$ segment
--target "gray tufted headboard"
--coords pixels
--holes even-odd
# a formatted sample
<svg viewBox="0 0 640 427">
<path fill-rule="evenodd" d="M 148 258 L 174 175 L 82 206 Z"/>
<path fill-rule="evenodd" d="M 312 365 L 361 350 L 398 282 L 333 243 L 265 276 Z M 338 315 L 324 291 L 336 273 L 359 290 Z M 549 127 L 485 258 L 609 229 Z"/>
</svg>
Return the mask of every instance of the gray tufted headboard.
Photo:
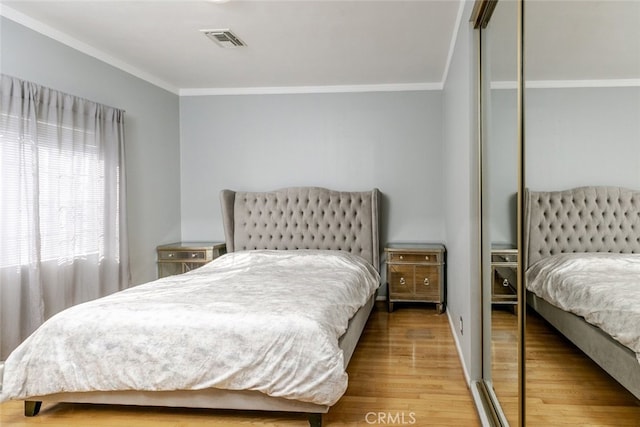
<svg viewBox="0 0 640 427">
<path fill-rule="evenodd" d="M 268 192 L 237 192 L 223 189 L 220 194 L 226 243 L 228 252 L 256 249 L 317 249 L 344 250 L 358 255 L 369 261 L 379 271 L 378 192 L 377 188 L 367 192 L 341 192 L 315 187 L 294 187 Z"/>
<path fill-rule="evenodd" d="M 595 252 L 640 253 L 640 191 L 616 187 L 596 187 L 582 187 L 563 191 L 539 192 L 526 190 L 525 194 L 524 237 L 524 263 L 527 268 L 540 259 L 550 255 L 569 252 Z"/>
</svg>

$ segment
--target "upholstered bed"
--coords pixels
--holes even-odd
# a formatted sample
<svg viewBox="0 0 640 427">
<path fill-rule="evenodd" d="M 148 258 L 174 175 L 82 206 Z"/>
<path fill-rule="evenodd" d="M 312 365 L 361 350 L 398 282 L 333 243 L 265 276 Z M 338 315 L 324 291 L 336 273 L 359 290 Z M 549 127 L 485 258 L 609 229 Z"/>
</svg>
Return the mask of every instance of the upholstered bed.
<svg viewBox="0 0 640 427">
<path fill-rule="evenodd" d="M 140 342 L 166 340 L 164 348 L 121 355 L 126 349 L 113 351 L 119 339 L 105 340 L 112 326 L 90 336 L 70 335 L 58 342 L 51 339 L 51 349 L 66 347 L 76 339 L 87 349 L 100 349 L 95 355 L 72 363 L 96 364 L 98 373 L 110 369 L 97 360 L 112 357 L 119 363 L 108 379 L 97 379 L 92 370 L 83 379 L 80 368 L 57 375 L 58 368 L 41 368 L 35 360 L 28 371 L 15 374 L 19 366 L 41 357 L 43 350 L 28 348 L 32 341 L 38 341 L 38 330 L 17 351 L 16 362 L 9 357 L 4 367 L 1 398 L 25 400 L 25 415 L 37 415 L 42 401 L 300 412 L 309 414 L 310 425 L 321 425 L 322 416 L 346 389 L 346 368 L 374 304 L 376 291 L 379 284 L 378 191 L 342 192 L 313 187 L 297 187 L 268 192 L 238 192 L 223 190 L 220 195 L 227 253 L 206 266 L 182 275 L 161 279 L 61 312 L 62 322 L 47 321 L 43 327 L 76 322 L 67 312 L 83 310 L 100 319 L 102 306 L 107 307 L 102 324 L 110 317 L 148 321 L 143 333 L 127 324 L 113 325 L 114 337 L 133 329 L 131 341 L 119 341 L 130 347 L 145 347 Z M 126 364 L 146 352 L 153 353 L 158 366 L 141 357 L 147 367 Z M 153 382 L 168 376 L 168 385 L 151 390 L 143 379 L 146 370 Z M 191 368 L 173 368 L 173 359 L 186 359 L 185 367 L 194 367 L 194 374 L 186 378 L 182 372 Z M 101 381 L 117 383 L 122 376 L 126 386 L 111 389 L 102 385 Z M 163 314 L 145 308 L 139 301 L 152 305 L 157 298 Z M 41 385 L 58 379 L 63 383 L 53 392 Z M 96 391 L 66 384 L 101 383 Z M 228 335 L 244 344 L 238 348 L 221 340 Z M 315 345 L 326 351 L 317 361 L 308 362 L 318 350 Z M 248 349 L 258 349 L 256 360 L 245 357 Z M 138 372 L 134 388 L 128 382 L 132 372 Z M 229 360 L 229 373 L 216 370 Z M 218 316 L 223 319 L 217 328 L 209 326 Z M 258 336 L 244 335 L 244 330 L 258 331 Z M 224 329 L 238 324 L 243 332 Z M 264 359 L 272 359 L 273 365 L 259 365 Z M 209 360 L 218 351 L 223 359 Z M 154 332 L 156 322 L 165 330 Z M 9 390 L 15 382 L 20 392 Z M 213 371 L 215 378 L 201 378 Z M 239 368 L 230 362 L 238 358 Z M 223 317 L 239 313 L 241 317 Z M 291 383 L 279 383 L 281 377 Z M 205 344 L 210 333 L 211 345 Z"/>
<path fill-rule="evenodd" d="M 527 191 L 525 195 L 524 236 L 524 263 L 528 306 L 537 312 L 640 400 L 640 192 L 624 188 L 596 186 L 575 188 L 563 191 Z"/>
</svg>

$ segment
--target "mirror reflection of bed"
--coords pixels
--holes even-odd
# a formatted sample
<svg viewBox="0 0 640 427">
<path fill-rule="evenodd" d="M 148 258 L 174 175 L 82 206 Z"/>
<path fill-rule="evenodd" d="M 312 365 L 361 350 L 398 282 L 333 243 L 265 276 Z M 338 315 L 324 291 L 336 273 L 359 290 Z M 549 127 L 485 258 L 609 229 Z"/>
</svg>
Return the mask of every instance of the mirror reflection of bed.
<svg viewBox="0 0 640 427">
<path fill-rule="evenodd" d="M 533 280 L 535 263 L 548 255 L 558 255 L 562 252 L 589 252 L 636 253 L 640 251 L 640 241 L 633 242 L 640 234 L 637 202 L 630 202 L 640 189 L 640 2 L 563 2 L 528 2 L 525 13 L 525 76 L 524 111 L 526 152 L 524 178 L 532 199 L 528 199 L 532 217 L 527 218 L 529 209 L 525 210 L 524 268 L 528 268 L 527 287 Z M 528 293 L 526 328 L 526 425 L 636 425 L 640 417 L 640 365 L 632 350 L 584 323 L 581 316 L 567 315 Z M 620 307 L 619 302 L 610 302 L 608 309 L 614 313 Z M 586 317 L 599 310 L 589 306 L 586 310 Z M 577 267 L 577 274 L 584 274 L 586 267 Z M 584 265 L 591 267 L 597 261 L 590 259 Z M 590 281 L 595 281 L 594 273 L 589 273 Z M 589 189 L 568 191 L 583 187 Z M 611 197 L 601 196 L 603 191 Z"/>
<path fill-rule="evenodd" d="M 552 423 L 558 415 L 546 410 L 549 402 L 563 403 L 562 417 L 585 418 L 604 426 L 612 406 L 623 415 L 627 410 L 631 417 L 640 415 L 640 191 L 617 187 L 589 186 L 561 191 L 526 191 L 524 254 L 528 309 L 527 326 L 527 399 L 532 403 L 529 408 L 546 408 L 531 411 L 530 418 L 545 423 Z M 577 393 L 563 385 L 562 376 L 565 384 L 582 385 Z M 550 387 L 549 379 L 560 386 Z M 533 402 L 540 398 L 541 405 Z M 544 365 L 544 370 L 535 369 Z"/>
<path fill-rule="evenodd" d="M 514 54 L 509 42 L 518 31 L 515 2 L 500 0 L 482 37 L 491 68 L 482 68 L 483 79 L 489 76 L 489 84 L 483 84 L 483 143 L 488 184 L 483 190 L 483 204 L 489 204 L 489 243 L 494 254 L 497 244 L 516 244 L 517 195 L 520 175 L 530 191 L 547 192 L 602 186 L 640 190 L 640 1 L 526 1 L 524 9 L 524 87 L 522 113 L 524 128 L 524 168 L 518 168 L 518 123 L 517 84 Z M 563 331 L 564 320 L 553 327 L 555 313 L 546 314 L 544 303 L 536 302 L 529 294 L 529 300 L 542 314 L 527 305 L 525 321 L 524 425 L 636 425 L 640 417 L 640 401 L 636 395 L 614 378 L 595 362 L 597 354 L 630 367 L 635 355 L 631 350 L 622 351 L 626 356 L 620 359 L 610 353 L 610 340 L 586 337 L 586 345 L 597 349 L 581 349 L 567 337 L 584 335 L 577 325 Z M 497 301 L 495 290 L 491 295 L 490 370 L 482 372 L 492 385 L 509 425 L 519 424 L 518 360 L 518 338 L 517 317 L 503 301 Z M 603 231 L 600 237 L 621 239 L 637 237 L 640 228 L 611 234 Z M 503 274 L 489 277 L 494 289 L 505 278 Z M 640 381 L 626 370 L 624 375 L 640 388 Z M 579 239 L 580 235 L 567 229 L 566 239 Z M 559 220 L 552 227 L 574 227 Z M 524 246 L 520 255 L 526 258 Z"/>
</svg>

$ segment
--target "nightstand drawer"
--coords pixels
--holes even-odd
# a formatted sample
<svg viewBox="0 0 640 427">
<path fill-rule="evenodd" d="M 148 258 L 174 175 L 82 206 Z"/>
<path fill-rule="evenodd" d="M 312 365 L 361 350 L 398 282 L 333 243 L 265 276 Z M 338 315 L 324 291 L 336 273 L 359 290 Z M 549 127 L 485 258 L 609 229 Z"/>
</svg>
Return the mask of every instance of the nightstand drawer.
<svg viewBox="0 0 640 427">
<path fill-rule="evenodd" d="M 515 304 L 517 301 L 517 290 L 514 285 L 515 281 L 512 281 L 507 278 L 503 277 L 497 270 L 494 270 L 494 274 L 492 278 L 492 303 L 511 303 Z"/>
<path fill-rule="evenodd" d="M 439 302 L 440 292 L 440 266 L 422 266 L 420 265 L 415 267 L 415 295 L 426 300 L 430 300 Z"/>
<path fill-rule="evenodd" d="M 517 252 L 496 251 L 492 251 L 492 263 L 499 263 L 512 264 L 517 263 Z"/>
<path fill-rule="evenodd" d="M 207 253 L 205 250 L 201 251 L 167 251 L 159 250 L 158 255 L 159 259 L 164 260 L 173 260 L 171 259 L 180 260 L 205 260 L 207 257 Z"/>
<path fill-rule="evenodd" d="M 510 305 L 515 306 L 517 303 L 517 266 L 518 250 L 515 248 L 497 247 L 493 247 L 491 253 L 492 304 L 497 304 Z"/>
<path fill-rule="evenodd" d="M 389 253 L 389 262 L 396 262 L 419 263 L 440 263 L 440 258 L 439 253 L 435 252 L 436 253 L 404 252 L 399 253 L 393 252 Z"/>
<path fill-rule="evenodd" d="M 414 275 L 413 266 L 390 265 L 389 267 L 388 276 L 390 292 L 394 294 L 409 295 L 414 294 Z"/>
</svg>

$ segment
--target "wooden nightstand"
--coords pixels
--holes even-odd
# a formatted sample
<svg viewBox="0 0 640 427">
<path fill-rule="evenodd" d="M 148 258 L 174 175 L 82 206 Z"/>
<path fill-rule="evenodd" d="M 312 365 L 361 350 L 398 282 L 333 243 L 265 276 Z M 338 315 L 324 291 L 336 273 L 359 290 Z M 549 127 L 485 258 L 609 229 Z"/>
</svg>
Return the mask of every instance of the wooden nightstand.
<svg viewBox="0 0 640 427">
<path fill-rule="evenodd" d="M 439 314 L 445 311 L 445 278 L 444 269 L 446 250 L 443 244 L 401 243 L 391 243 L 385 247 L 387 272 L 388 294 L 388 310 L 392 313 L 395 302 L 416 302 L 435 303 Z"/>
<path fill-rule="evenodd" d="M 184 273 L 197 268 L 211 261 L 222 254 L 226 253 L 226 247 L 225 243 L 215 242 L 178 242 L 174 243 L 157 246 L 157 254 L 158 278 Z"/>
<path fill-rule="evenodd" d="M 496 304 L 517 305 L 517 262 L 518 250 L 509 245 L 493 245 L 491 251 L 492 304 Z"/>
</svg>

